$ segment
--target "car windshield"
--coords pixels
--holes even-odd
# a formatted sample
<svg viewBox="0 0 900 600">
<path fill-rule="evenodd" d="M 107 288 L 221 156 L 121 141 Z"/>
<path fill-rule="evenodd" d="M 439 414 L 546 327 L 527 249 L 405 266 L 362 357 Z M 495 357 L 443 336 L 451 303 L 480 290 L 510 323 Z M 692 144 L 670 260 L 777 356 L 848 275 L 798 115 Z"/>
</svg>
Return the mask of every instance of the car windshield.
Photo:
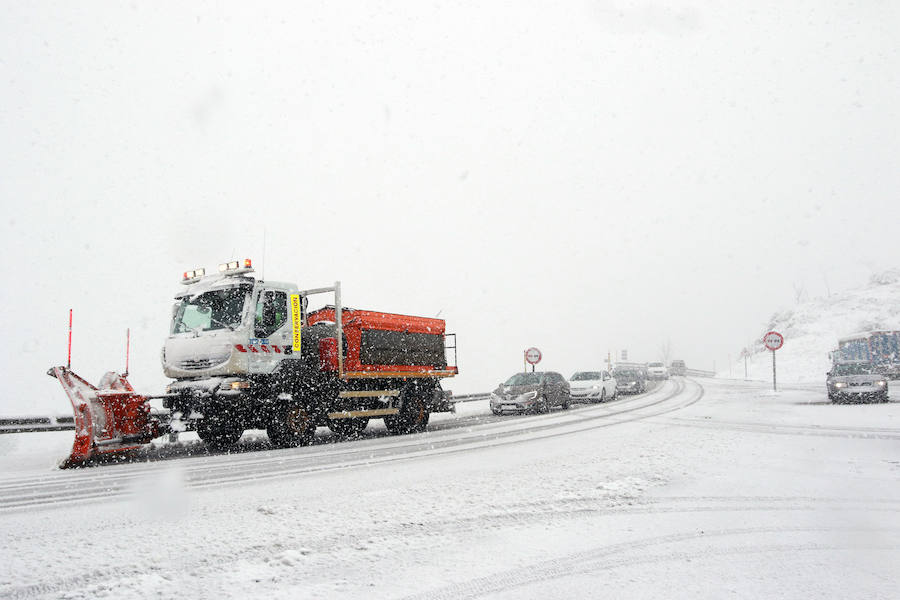
<svg viewBox="0 0 900 600">
<path fill-rule="evenodd" d="M 240 325 L 246 300 L 249 296 L 249 289 L 243 286 L 210 291 L 194 296 L 184 297 L 175 306 L 171 332 L 176 334 L 197 330 L 206 331 L 227 328 L 232 329 Z"/>
<path fill-rule="evenodd" d="M 634 370 L 617 370 L 612 374 L 618 378 L 638 378 L 641 372 Z"/>
<path fill-rule="evenodd" d="M 835 365 L 832 371 L 833 375 L 843 376 L 846 375 L 853 375 L 872 374 L 873 370 L 871 365 L 866 363 L 848 364 L 839 364 Z"/>
<path fill-rule="evenodd" d="M 543 377 L 543 373 L 517 373 L 509 378 L 504 385 L 513 386 L 534 385 L 542 382 Z"/>
<path fill-rule="evenodd" d="M 648 364 L 649 367 L 663 367 L 663 364 L 658 362 L 653 362 Z"/>
<path fill-rule="evenodd" d="M 570 381 L 578 381 L 601 380 L 602 378 L 602 373 L 598 372 L 576 372 L 570 379 Z"/>
</svg>

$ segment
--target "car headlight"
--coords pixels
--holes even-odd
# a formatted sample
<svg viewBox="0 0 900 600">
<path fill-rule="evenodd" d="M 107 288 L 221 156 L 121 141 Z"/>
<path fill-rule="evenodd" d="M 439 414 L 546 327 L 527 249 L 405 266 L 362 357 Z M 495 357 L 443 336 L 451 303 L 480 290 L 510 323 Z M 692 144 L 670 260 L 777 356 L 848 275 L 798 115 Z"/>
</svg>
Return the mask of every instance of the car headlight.
<svg viewBox="0 0 900 600">
<path fill-rule="evenodd" d="M 835 382 L 834 385 L 835 388 L 843 388 L 847 386 L 847 383 L 843 382 Z"/>
<path fill-rule="evenodd" d="M 878 380 L 880 381 L 876 381 L 875 384 L 877 386 L 883 387 L 887 385 L 887 382 L 884 380 Z"/>
<path fill-rule="evenodd" d="M 519 396 L 519 400 L 525 401 L 528 400 L 532 400 L 536 398 L 537 396 L 537 391 L 532 391 L 523 394 Z"/>
<path fill-rule="evenodd" d="M 593 384 L 592 389 L 597 390 L 601 388 L 602 387 L 598 385 L 594 385 Z"/>
</svg>

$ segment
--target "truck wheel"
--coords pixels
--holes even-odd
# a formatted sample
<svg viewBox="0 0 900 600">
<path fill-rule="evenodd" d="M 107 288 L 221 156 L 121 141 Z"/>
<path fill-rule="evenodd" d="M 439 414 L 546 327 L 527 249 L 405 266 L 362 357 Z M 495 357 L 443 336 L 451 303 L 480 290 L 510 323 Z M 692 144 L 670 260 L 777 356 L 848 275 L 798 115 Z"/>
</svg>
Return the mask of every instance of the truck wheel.
<svg viewBox="0 0 900 600">
<path fill-rule="evenodd" d="M 430 412 L 427 404 L 424 398 L 418 394 L 408 392 L 404 392 L 400 409 L 398 414 L 384 417 L 384 423 L 389 432 L 396 435 L 424 431 L 428 423 L 430 416 Z"/>
<path fill-rule="evenodd" d="M 334 434 L 342 438 L 353 438 L 358 437 L 367 427 L 369 418 L 353 418 L 351 419 L 337 419 L 328 421 L 328 427 Z"/>
<path fill-rule="evenodd" d="M 266 429 L 271 443 L 277 447 L 287 448 L 310 444 L 313 440 L 316 428 L 314 420 L 306 408 L 299 405 L 292 404 L 280 408 L 273 417 Z"/>
<path fill-rule="evenodd" d="M 239 440 L 243 433 L 243 429 L 240 425 L 225 417 L 215 415 L 202 418 L 197 424 L 197 433 L 201 440 L 205 442 L 207 446 L 219 450 L 232 446 Z"/>
</svg>

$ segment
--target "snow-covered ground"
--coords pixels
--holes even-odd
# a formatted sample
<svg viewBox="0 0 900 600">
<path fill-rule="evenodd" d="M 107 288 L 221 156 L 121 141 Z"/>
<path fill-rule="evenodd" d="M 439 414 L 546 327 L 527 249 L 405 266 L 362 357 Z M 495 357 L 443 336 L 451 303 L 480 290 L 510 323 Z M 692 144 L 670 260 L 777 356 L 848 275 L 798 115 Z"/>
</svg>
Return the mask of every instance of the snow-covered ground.
<svg viewBox="0 0 900 600">
<path fill-rule="evenodd" d="M 773 394 L 766 383 L 673 378 L 646 395 L 535 416 L 493 418 L 484 402 L 469 403 L 458 414 L 435 418 L 427 433 L 392 438 L 373 425 L 362 440 L 294 449 L 183 457 L 67 471 L 51 468 L 67 447 L 67 433 L 0 436 L 0 551 L 3 567 L 0 598 L 416 598 L 679 597 L 896 598 L 900 578 L 900 402 L 865 405 L 830 405 L 820 385 L 790 385 Z"/>
<path fill-rule="evenodd" d="M 876 330 L 900 330 L 900 270 L 892 270 L 873 275 L 868 284 L 860 288 L 804 301 L 791 308 L 776 312 L 760 332 L 757 340 L 747 348 L 751 354 L 747 362 L 750 379 L 772 381 L 772 355 L 762 344 L 762 338 L 767 331 L 776 330 L 785 336 L 784 346 L 777 351 L 776 362 L 778 380 L 785 382 L 823 382 L 830 365 L 829 352 L 837 348 L 839 339 L 857 333 Z M 720 377 L 742 377 L 744 373 L 744 359 L 737 359 L 729 368 L 719 372 Z"/>
</svg>

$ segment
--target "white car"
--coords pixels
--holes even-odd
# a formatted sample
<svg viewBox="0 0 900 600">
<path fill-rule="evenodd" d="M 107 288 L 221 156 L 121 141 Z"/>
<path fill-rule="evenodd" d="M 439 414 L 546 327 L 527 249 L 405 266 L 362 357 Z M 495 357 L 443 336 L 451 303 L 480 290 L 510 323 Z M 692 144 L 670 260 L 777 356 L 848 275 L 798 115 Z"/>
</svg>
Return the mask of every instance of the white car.
<svg viewBox="0 0 900 600">
<path fill-rule="evenodd" d="M 617 395 L 617 388 L 616 379 L 612 377 L 608 371 L 582 371 L 574 373 L 569 381 L 571 399 L 576 402 L 602 402 L 615 399 Z"/>
<path fill-rule="evenodd" d="M 651 379 L 669 379 L 669 374 L 668 370 L 662 362 L 652 362 L 647 364 L 648 376 Z"/>
</svg>

